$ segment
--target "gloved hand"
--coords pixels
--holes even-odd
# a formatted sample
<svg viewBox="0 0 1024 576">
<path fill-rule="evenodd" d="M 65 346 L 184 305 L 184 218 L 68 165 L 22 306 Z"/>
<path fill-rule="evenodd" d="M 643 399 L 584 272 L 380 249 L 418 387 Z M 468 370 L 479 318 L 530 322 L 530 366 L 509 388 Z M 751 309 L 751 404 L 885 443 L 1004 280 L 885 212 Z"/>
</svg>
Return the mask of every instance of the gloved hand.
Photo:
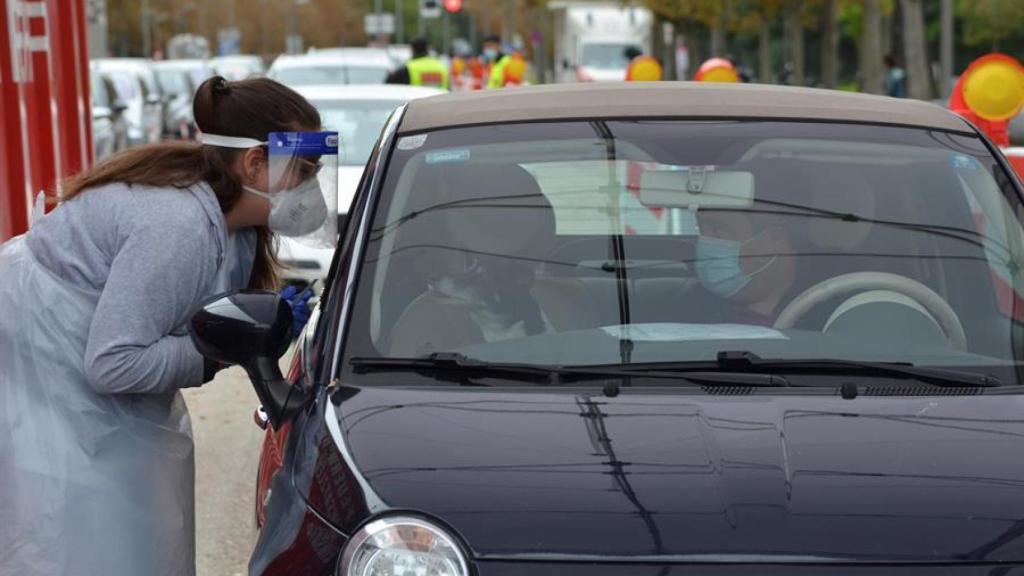
<svg viewBox="0 0 1024 576">
<path fill-rule="evenodd" d="M 312 290 L 308 288 L 300 292 L 296 285 L 288 285 L 280 294 L 281 298 L 285 300 L 291 308 L 293 316 L 292 338 L 298 337 L 310 317 L 311 313 L 308 303 L 313 294 Z"/>
</svg>

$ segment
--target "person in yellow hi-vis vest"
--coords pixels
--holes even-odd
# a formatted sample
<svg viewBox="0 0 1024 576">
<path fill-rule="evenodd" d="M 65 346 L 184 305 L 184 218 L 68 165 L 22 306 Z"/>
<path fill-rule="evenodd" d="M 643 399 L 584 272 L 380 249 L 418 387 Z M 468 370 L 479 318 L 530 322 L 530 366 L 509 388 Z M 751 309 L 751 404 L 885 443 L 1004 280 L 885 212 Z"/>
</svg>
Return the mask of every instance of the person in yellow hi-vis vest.
<svg viewBox="0 0 1024 576">
<path fill-rule="evenodd" d="M 492 89 L 518 85 L 522 84 L 525 78 L 527 66 L 524 58 L 518 52 L 511 54 L 505 54 L 501 52 L 501 43 L 499 38 L 495 36 L 489 36 L 484 40 L 483 49 L 483 58 L 490 66 L 487 76 L 487 88 Z"/>
<path fill-rule="evenodd" d="M 654 57 L 645 55 L 637 48 L 631 46 L 625 50 L 624 56 L 629 63 L 627 67 L 625 80 L 633 82 L 642 81 L 659 81 L 663 79 L 663 71 L 660 62 Z"/>
<path fill-rule="evenodd" d="M 393 72 L 388 76 L 387 83 L 392 84 L 407 84 L 415 86 L 425 86 L 439 88 L 446 90 L 450 90 L 450 78 L 448 68 L 439 60 L 430 56 L 428 41 L 424 38 L 417 38 L 410 43 L 414 54 L 405 66 Z"/>
</svg>

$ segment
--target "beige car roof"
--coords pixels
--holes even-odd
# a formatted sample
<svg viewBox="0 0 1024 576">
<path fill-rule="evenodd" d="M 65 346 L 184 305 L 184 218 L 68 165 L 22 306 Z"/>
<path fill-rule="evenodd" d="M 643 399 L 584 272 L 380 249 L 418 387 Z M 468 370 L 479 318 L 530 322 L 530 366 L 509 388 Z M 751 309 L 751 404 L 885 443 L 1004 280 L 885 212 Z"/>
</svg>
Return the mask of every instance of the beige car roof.
<svg viewBox="0 0 1024 576">
<path fill-rule="evenodd" d="M 572 84 L 509 88 L 500 90 L 461 92 L 417 100 L 410 103 L 398 131 L 405 134 L 441 128 L 482 124 L 533 121 L 628 118 L 729 118 L 807 120 L 891 124 L 965 132 L 972 131 L 966 121 L 939 106 L 920 101 L 829 90 L 750 84 L 682 82 Z"/>
</svg>

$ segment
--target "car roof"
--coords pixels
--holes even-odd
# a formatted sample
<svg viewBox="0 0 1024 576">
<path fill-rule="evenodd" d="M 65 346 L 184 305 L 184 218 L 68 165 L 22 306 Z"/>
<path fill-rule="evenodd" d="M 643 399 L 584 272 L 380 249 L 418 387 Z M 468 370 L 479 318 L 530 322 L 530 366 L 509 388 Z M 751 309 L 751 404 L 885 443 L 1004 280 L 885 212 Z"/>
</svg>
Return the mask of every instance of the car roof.
<svg viewBox="0 0 1024 576">
<path fill-rule="evenodd" d="M 308 55 L 280 55 L 273 63 L 271 68 L 300 67 L 310 66 L 337 65 L 356 67 L 360 66 L 371 67 L 388 67 L 391 63 L 390 58 L 368 58 L 364 56 L 345 54 L 325 54 L 315 53 Z"/>
<path fill-rule="evenodd" d="M 393 84 L 371 85 L 346 85 L 323 85 L 297 86 L 291 87 L 307 99 L 313 101 L 342 100 L 359 100 L 378 99 L 404 101 L 440 95 L 446 92 L 435 88 Z"/>
<path fill-rule="evenodd" d="M 619 82 L 531 86 L 489 91 L 462 92 L 418 100 L 410 103 L 398 131 L 403 134 L 449 127 L 497 123 L 583 119 L 672 118 L 710 119 L 715 118 L 760 119 L 891 124 L 965 132 L 972 132 L 969 123 L 935 104 L 908 99 L 900 99 L 840 91 L 755 84 L 680 82 L 628 83 Z"/>
</svg>

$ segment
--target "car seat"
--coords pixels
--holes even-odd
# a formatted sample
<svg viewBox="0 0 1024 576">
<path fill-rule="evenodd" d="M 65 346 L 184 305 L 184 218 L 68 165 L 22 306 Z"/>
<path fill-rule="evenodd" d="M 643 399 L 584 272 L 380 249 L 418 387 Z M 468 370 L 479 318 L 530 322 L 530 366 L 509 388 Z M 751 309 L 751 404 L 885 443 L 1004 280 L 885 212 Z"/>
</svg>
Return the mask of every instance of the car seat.
<svg viewBox="0 0 1024 576">
<path fill-rule="evenodd" d="M 538 276 L 537 272 L 555 245 L 555 223 L 553 209 L 532 176 L 517 164 L 463 164 L 432 167 L 435 173 L 430 178 L 436 186 L 432 207 L 422 215 L 430 221 L 440 242 L 421 254 L 430 260 L 431 274 L 422 292 L 405 307 L 390 332 L 387 349 L 391 356 L 419 356 L 436 351 L 449 351 L 495 339 L 495 327 L 483 320 L 496 317 L 508 321 L 506 328 L 522 323 L 526 334 L 537 332 L 536 318 L 542 318 L 541 331 L 564 331 L 584 326 L 592 314 L 583 289 L 570 279 Z"/>
</svg>

